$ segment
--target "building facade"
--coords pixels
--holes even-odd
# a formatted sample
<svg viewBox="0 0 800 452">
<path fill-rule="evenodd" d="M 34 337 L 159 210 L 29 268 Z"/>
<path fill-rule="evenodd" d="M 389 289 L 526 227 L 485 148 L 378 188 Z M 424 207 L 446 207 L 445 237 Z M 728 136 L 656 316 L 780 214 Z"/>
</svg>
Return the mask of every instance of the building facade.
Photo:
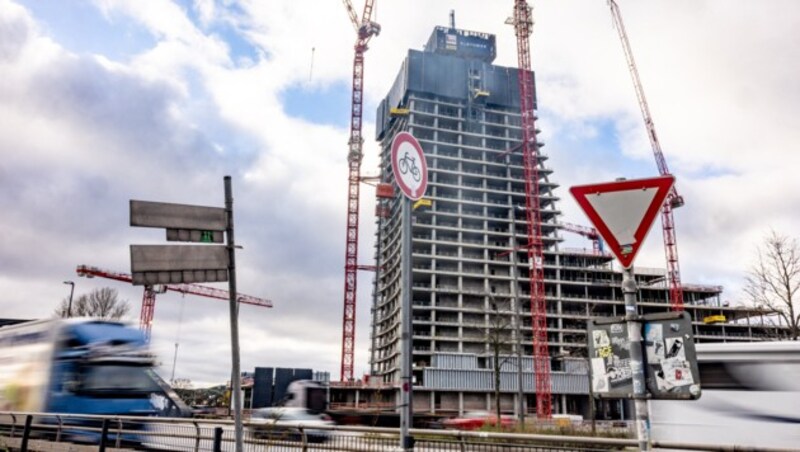
<svg viewBox="0 0 800 452">
<path fill-rule="evenodd" d="M 423 51 L 409 50 L 390 92 L 377 108 L 377 138 L 381 144 L 382 179 L 392 181 L 390 151 L 392 139 L 400 130 L 412 133 L 422 145 L 428 165 L 429 183 L 425 197 L 432 205 L 415 209 L 412 214 L 412 345 L 415 412 L 454 413 L 494 407 L 495 363 L 499 355 L 501 407 L 507 413 L 517 413 L 519 384 L 521 380 L 525 411 L 535 410 L 530 303 L 523 161 L 518 148 L 521 139 L 517 69 L 492 65 L 496 53 L 494 35 L 437 27 Z M 540 153 L 538 165 L 547 311 L 548 340 L 553 369 L 551 375 L 554 413 L 587 413 L 588 383 L 585 355 L 587 319 L 597 316 L 624 315 L 621 273 L 612 266 L 612 257 L 590 245 L 581 250 L 563 248 L 563 227 L 556 184 L 546 153 Z M 391 385 L 400 382 L 401 292 L 401 195 L 398 190 L 393 199 L 379 201 L 376 253 L 377 273 L 372 315 L 371 381 Z M 760 312 L 727 306 L 721 300 L 721 286 L 684 286 L 685 309 L 692 315 L 697 341 L 752 341 L 770 334 L 751 318 Z M 664 312 L 670 310 L 664 270 L 637 268 L 641 313 Z M 624 417 L 622 404 L 604 404 L 600 416 Z"/>
</svg>

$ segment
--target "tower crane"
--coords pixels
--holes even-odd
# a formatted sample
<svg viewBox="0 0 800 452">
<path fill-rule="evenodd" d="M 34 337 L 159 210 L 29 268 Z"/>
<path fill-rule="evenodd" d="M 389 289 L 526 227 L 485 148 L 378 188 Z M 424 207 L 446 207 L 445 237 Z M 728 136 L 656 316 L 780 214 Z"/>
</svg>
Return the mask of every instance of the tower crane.
<svg viewBox="0 0 800 452">
<path fill-rule="evenodd" d="M 229 301 L 230 296 L 228 291 L 195 284 L 169 284 L 154 286 L 145 286 L 140 317 L 140 327 L 149 341 L 154 312 L 156 295 L 167 291 L 171 291 Z M 132 276 L 129 274 L 100 269 L 96 267 L 84 265 L 79 265 L 76 270 L 78 276 L 90 278 L 99 277 L 128 283 L 132 283 Z M 271 308 L 273 303 L 269 300 L 259 298 L 248 295 L 238 294 L 238 303 Z"/>
<path fill-rule="evenodd" d="M 369 40 L 380 33 L 380 26 L 371 20 L 375 0 L 366 0 L 360 21 L 351 0 L 342 0 L 345 6 L 356 33 L 354 51 L 351 104 L 351 115 L 348 160 L 349 174 L 348 183 L 347 220 L 345 265 L 342 355 L 341 360 L 341 381 L 349 381 L 353 379 L 355 335 L 355 317 L 358 261 L 359 195 L 360 171 L 363 154 L 362 120 L 363 106 L 364 57 Z"/>
<path fill-rule="evenodd" d="M 589 239 L 593 242 L 593 252 L 598 255 L 603 253 L 603 241 L 597 230 L 594 228 L 563 222 L 558 225 L 563 230 L 577 234 Z"/>
<path fill-rule="evenodd" d="M 536 138 L 534 88 L 531 67 L 529 38 L 532 32 L 532 10 L 526 0 L 515 0 L 513 22 L 517 40 L 518 62 L 518 78 L 520 102 L 523 157 L 526 199 L 526 213 L 528 225 L 528 256 L 530 268 L 529 277 L 531 304 L 533 355 L 536 386 L 536 407 L 537 417 L 546 419 L 551 417 L 552 408 L 549 347 L 548 343 L 544 278 L 544 262 L 541 219 L 541 209 L 539 183 L 539 144 Z"/>
<path fill-rule="evenodd" d="M 673 209 L 681 207 L 685 202 L 673 186 L 661 211 L 661 217 L 667 267 L 667 278 L 669 289 L 671 306 L 674 311 L 683 311 L 683 289 L 681 283 L 676 234 L 673 213 Z M 655 158 L 660 175 L 670 175 L 661 147 L 649 109 L 632 51 L 622 19 L 620 10 L 615 0 L 608 0 L 614 25 L 618 32 L 634 87 L 649 139 Z"/>
</svg>

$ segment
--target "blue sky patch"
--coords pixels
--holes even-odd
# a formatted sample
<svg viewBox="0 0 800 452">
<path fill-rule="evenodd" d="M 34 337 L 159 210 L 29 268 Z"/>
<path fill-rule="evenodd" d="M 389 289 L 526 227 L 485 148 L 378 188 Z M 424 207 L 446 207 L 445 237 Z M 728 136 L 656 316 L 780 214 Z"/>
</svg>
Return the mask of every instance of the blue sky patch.
<svg viewBox="0 0 800 452">
<path fill-rule="evenodd" d="M 349 83 L 339 82 L 324 87 L 314 86 L 294 85 L 285 90 L 281 96 L 284 107 L 287 114 L 317 124 L 325 124 L 343 128 L 349 127 L 350 118 L 351 88 Z M 370 118 L 374 118 L 374 106 L 367 102 L 364 109 L 363 121 L 370 121 Z"/>
<path fill-rule="evenodd" d="M 543 149 L 545 153 L 561 154 L 564 149 L 570 149 L 570 155 L 561 157 L 569 161 L 578 161 L 584 166 L 602 168 L 628 178 L 648 177 L 657 175 L 657 168 L 654 157 L 650 159 L 636 159 L 622 154 L 615 123 L 611 118 L 598 118 L 578 124 L 567 125 L 558 136 L 552 137 L 551 142 L 545 143 L 549 145 Z M 575 132 L 571 133 L 570 127 L 576 127 Z M 586 133 L 587 128 L 592 131 L 593 133 Z M 544 111 L 543 115 L 550 114 Z"/>
<path fill-rule="evenodd" d="M 220 37 L 228 46 L 230 54 L 232 60 L 239 61 L 243 59 L 247 59 L 256 62 L 259 58 L 259 50 L 243 35 L 241 31 L 226 23 L 211 27 L 210 32 Z"/>
<path fill-rule="evenodd" d="M 154 46 L 156 42 L 154 37 L 137 23 L 122 15 L 114 15 L 110 19 L 104 16 L 91 2 L 83 0 L 75 1 L 42 1 L 29 0 L 21 2 L 32 14 L 45 34 L 70 51 L 77 53 L 99 54 L 115 61 L 123 61 Z"/>
<path fill-rule="evenodd" d="M 223 5 L 215 5 L 218 10 L 224 9 L 224 14 L 219 15 L 221 20 L 213 19 L 206 27 L 202 22 L 191 0 L 180 0 L 179 2 L 191 22 L 199 29 L 204 31 L 204 33 L 216 35 L 228 46 L 231 59 L 237 62 L 243 60 L 258 61 L 260 53 L 258 47 L 254 46 L 247 38 L 244 30 L 237 26 L 245 23 L 246 12 L 237 4 Z"/>
</svg>

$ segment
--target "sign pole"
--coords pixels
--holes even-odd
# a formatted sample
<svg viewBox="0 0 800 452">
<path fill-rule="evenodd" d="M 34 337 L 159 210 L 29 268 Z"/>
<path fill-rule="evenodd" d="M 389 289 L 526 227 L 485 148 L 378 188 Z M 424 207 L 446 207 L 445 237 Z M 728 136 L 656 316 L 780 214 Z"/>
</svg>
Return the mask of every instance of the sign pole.
<svg viewBox="0 0 800 452">
<path fill-rule="evenodd" d="M 650 423 L 646 393 L 642 344 L 641 324 L 639 320 L 636 299 L 638 289 L 636 284 L 632 267 L 623 269 L 622 291 L 624 299 L 630 354 L 630 365 L 632 376 L 634 405 L 635 411 L 635 421 L 640 451 L 650 451 Z"/>
<path fill-rule="evenodd" d="M 422 199 L 428 183 L 427 164 L 422 147 L 412 134 L 400 131 L 393 139 L 391 147 L 391 160 L 392 172 L 399 189 L 404 195 L 401 202 L 402 218 L 401 271 L 401 343 L 400 408 L 400 449 L 404 451 L 412 451 L 414 447 L 414 440 L 409 431 L 413 424 L 413 386 L 412 363 L 412 258 L 412 208 L 411 201 L 418 201 Z"/>
<path fill-rule="evenodd" d="M 229 257 L 228 273 L 229 277 L 230 312 L 232 363 L 232 400 L 234 404 L 235 446 L 235 452 L 243 452 L 242 407 L 240 374 L 240 355 L 238 325 L 238 308 L 236 288 L 235 255 L 233 208 L 233 202 L 231 182 L 231 176 L 224 176 L 225 208 L 227 219 L 227 226 L 226 231 L 227 241 L 226 245 Z"/>
<path fill-rule="evenodd" d="M 402 223 L 403 227 L 402 236 L 401 257 L 402 279 L 401 336 L 401 417 L 400 448 L 404 451 L 413 450 L 413 440 L 409 435 L 409 429 L 413 424 L 413 393 L 411 343 L 411 336 L 412 330 L 411 326 L 412 314 L 411 310 L 412 298 L 412 278 L 411 251 L 412 241 L 411 236 L 412 232 L 411 219 L 411 200 L 405 196 L 402 202 Z"/>
</svg>

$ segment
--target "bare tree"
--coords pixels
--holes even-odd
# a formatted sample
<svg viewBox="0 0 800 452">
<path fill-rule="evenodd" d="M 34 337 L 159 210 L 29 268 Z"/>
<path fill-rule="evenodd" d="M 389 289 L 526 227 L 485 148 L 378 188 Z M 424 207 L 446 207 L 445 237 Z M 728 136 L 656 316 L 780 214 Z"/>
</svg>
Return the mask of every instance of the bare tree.
<svg viewBox="0 0 800 452">
<path fill-rule="evenodd" d="M 486 341 L 490 348 L 493 358 L 494 387 L 495 409 L 497 426 L 500 426 L 501 407 L 500 402 L 501 372 L 502 366 L 508 361 L 513 349 L 512 345 L 513 343 L 511 333 L 513 325 L 509 316 L 504 316 L 500 314 L 497 303 L 494 297 L 490 293 L 489 297 L 492 310 L 490 317 L 490 322 L 486 334 Z"/>
<path fill-rule="evenodd" d="M 785 236 L 772 231 L 758 249 L 757 259 L 747 274 L 744 291 L 756 305 L 761 305 L 775 312 L 788 326 L 789 337 L 793 340 L 797 340 L 800 333 L 800 306 L 796 297 L 800 284 L 800 245 L 796 239 Z"/>
<path fill-rule="evenodd" d="M 123 300 L 119 299 L 117 290 L 107 287 L 92 290 L 89 294 L 85 294 L 78 297 L 73 301 L 71 311 L 73 317 L 97 317 L 110 320 L 120 320 L 130 312 L 130 306 L 127 300 Z M 55 311 L 55 316 L 65 318 L 69 316 L 69 300 L 64 299 Z"/>
<path fill-rule="evenodd" d="M 177 378 L 172 381 L 171 385 L 172 385 L 173 389 L 181 389 L 190 390 L 194 389 L 193 383 L 190 379 L 186 378 Z"/>
</svg>

